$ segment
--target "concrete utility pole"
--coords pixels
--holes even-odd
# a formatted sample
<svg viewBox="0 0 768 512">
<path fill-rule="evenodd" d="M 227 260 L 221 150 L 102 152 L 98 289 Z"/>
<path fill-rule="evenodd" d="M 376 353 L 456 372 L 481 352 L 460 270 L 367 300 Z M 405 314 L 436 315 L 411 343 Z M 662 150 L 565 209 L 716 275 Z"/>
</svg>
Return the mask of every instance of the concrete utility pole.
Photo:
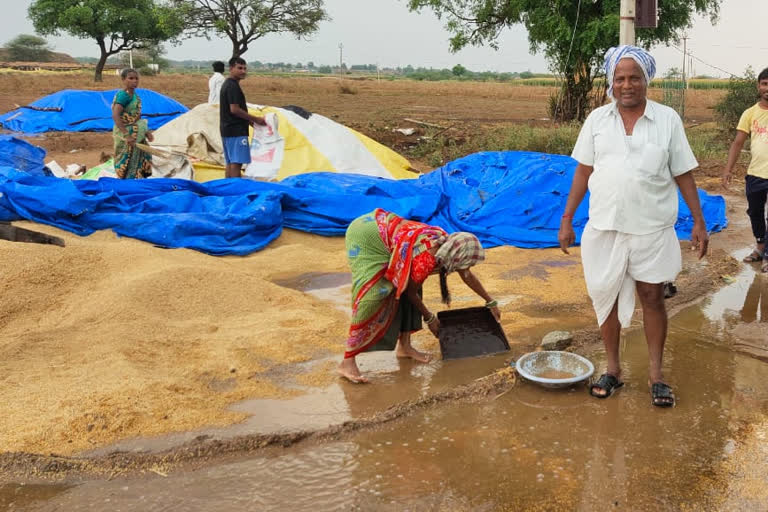
<svg viewBox="0 0 768 512">
<path fill-rule="evenodd" d="M 635 32 L 636 0 L 621 0 L 620 11 L 620 45 L 635 45 Z"/>
<path fill-rule="evenodd" d="M 682 37 L 683 41 L 683 55 L 682 78 L 683 85 L 682 94 L 681 109 L 680 116 L 682 120 L 685 120 L 685 99 L 687 86 L 686 71 L 687 49 L 687 41 L 688 37 L 687 34 Z"/>
<path fill-rule="evenodd" d="M 341 42 L 339 45 L 339 65 L 340 75 L 343 75 L 343 45 Z"/>
<path fill-rule="evenodd" d="M 686 72 L 687 50 L 687 42 L 688 36 L 684 35 L 682 38 L 683 42 L 683 57 L 682 74 L 683 88 L 687 89 Z"/>
</svg>

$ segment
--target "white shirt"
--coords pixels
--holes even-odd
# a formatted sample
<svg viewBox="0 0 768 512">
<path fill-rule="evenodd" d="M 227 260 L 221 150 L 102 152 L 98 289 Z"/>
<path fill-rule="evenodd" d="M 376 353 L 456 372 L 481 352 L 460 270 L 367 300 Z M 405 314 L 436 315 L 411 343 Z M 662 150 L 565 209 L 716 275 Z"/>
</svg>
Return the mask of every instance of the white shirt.
<svg viewBox="0 0 768 512">
<path fill-rule="evenodd" d="M 589 195 L 589 223 L 594 229 L 640 235 L 653 233 L 675 225 L 678 213 L 678 197 L 675 177 L 690 171 L 698 166 L 685 134 L 681 119 L 673 109 L 647 99 L 645 112 L 636 123 L 631 136 L 627 136 L 616 103 L 597 108 L 586 118 L 571 156 L 580 163 L 595 168 L 588 181 Z"/>
<path fill-rule="evenodd" d="M 216 72 L 209 78 L 209 93 L 208 104 L 220 104 L 220 94 L 221 88 L 224 82 L 225 82 L 225 78 L 222 73 Z"/>
</svg>

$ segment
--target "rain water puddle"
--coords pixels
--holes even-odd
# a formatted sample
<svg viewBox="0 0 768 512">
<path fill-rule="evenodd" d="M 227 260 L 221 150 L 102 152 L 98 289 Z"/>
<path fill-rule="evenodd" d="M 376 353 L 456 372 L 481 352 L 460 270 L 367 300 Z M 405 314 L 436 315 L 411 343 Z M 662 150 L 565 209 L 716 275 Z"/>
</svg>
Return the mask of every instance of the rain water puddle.
<svg viewBox="0 0 768 512">
<path fill-rule="evenodd" d="M 751 422 L 768 414 L 768 388 L 765 384 L 766 364 L 736 351 L 734 331 L 740 326 L 764 323 L 768 280 L 747 268 L 733 283 L 702 303 L 683 310 L 671 320 L 664 369 L 679 399 L 674 410 L 652 407 L 647 385 L 647 349 L 641 329 L 626 335 L 621 344 L 626 386 L 606 401 L 589 397 L 584 386 L 563 390 L 545 390 L 524 381 L 499 398 L 475 404 L 457 403 L 418 411 L 404 418 L 333 442 L 301 444 L 292 449 L 272 450 L 191 471 L 171 472 L 166 478 L 158 476 L 86 482 L 73 487 L 40 494 L 34 510 L 247 510 L 449 510 L 453 511 L 538 510 L 709 510 L 718 509 L 718 499 L 727 487 L 719 469 L 740 446 L 741 438 Z M 457 373 L 469 379 L 501 364 L 499 357 L 447 362 L 428 366 L 406 365 L 384 374 L 374 385 L 337 384 L 328 411 L 314 415 L 311 396 L 303 401 L 306 425 L 317 425 L 317 415 L 339 413 L 339 417 L 369 414 L 385 404 L 398 402 L 454 384 Z M 601 351 L 589 355 L 599 372 L 605 363 Z M 385 364 L 372 354 L 361 359 L 363 366 Z M 8 503 L 8 487 L 0 488 L 0 504 Z M 261 402 L 259 415 L 277 414 Z M 749 461 L 763 464 L 768 471 L 768 460 Z"/>
<path fill-rule="evenodd" d="M 349 308 L 351 288 L 351 274 L 346 272 L 332 273 L 308 272 L 298 276 L 280 277 L 273 279 L 274 283 L 280 286 L 297 290 L 307 293 L 319 299 L 331 302 L 338 309 L 348 312 Z"/>
</svg>

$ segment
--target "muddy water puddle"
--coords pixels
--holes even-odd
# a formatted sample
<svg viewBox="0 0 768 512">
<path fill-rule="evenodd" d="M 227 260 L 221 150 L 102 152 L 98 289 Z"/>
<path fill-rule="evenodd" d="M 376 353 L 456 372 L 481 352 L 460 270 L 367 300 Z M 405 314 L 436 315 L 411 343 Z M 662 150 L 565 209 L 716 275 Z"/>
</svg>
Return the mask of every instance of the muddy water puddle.
<svg viewBox="0 0 768 512">
<path fill-rule="evenodd" d="M 351 288 L 351 274 L 347 272 L 330 273 L 312 272 L 308 272 L 300 275 L 278 276 L 272 279 L 275 284 L 307 293 L 319 299 L 331 302 L 337 309 L 348 312 L 349 308 Z"/>
<path fill-rule="evenodd" d="M 647 383 L 647 351 L 642 330 L 631 332 L 621 342 L 625 387 L 605 401 L 589 397 L 584 385 L 564 390 L 545 390 L 522 380 L 511 392 L 477 404 L 458 403 L 421 410 L 401 419 L 333 442 L 301 444 L 291 449 L 272 450 L 191 471 L 176 470 L 165 477 L 158 476 L 86 482 L 70 488 L 25 495 L 27 509 L 38 510 L 319 510 L 591 510 L 607 508 L 619 510 L 736 510 L 749 499 L 727 490 L 728 506 L 721 505 L 729 483 L 721 468 L 739 449 L 750 424 L 768 414 L 768 387 L 765 383 L 766 363 L 733 350 L 739 327 L 762 324 L 762 297 L 757 301 L 756 314 L 743 314 L 765 286 L 748 267 L 728 286 L 700 304 L 682 310 L 671 320 L 665 362 L 665 372 L 679 399 L 674 410 L 651 407 Z M 501 365 L 501 358 L 453 361 L 426 366 L 401 364 L 383 352 L 362 358 L 363 369 L 377 371 L 377 382 L 369 387 L 338 383 L 326 412 L 339 418 L 370 414 L 381 407 L 476 378 Z M 309 396 L 296 408 L 317 422 L 317 398 Z M 605 364 L 601 352 L 588 355 L 599 373 Z M 762 476 L 768 474 L 768 461 L 746 458 L 749 465 L 763 464 Z M 260 416 L 280 415 L 279 410 L 262 408 Z M 8 491 L 2 487 L 0 499 L 7 499 Z M 255 411 L 264 404 L 250 403 Z"/>
</svg>

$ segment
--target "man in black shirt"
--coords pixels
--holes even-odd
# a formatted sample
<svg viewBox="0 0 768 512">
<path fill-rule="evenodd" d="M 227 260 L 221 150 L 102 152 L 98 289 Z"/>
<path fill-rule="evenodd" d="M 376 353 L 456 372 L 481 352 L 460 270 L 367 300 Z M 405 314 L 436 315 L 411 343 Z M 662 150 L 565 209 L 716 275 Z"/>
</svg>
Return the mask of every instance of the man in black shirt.
<svg viewBox="0 0 768 512">
<path fill-rule="evenodd" d="M 253 116 L 248 113 L 245 97 L 238 82 L 245 78 L 247 73 L 245 60 L 239 57 L 233 57 L 229 62 L 229 76 L 221 87 L 220 100 L 220 130 L 223 144 L 226 167 L 225 178 L 241 177 L 242 166 L 251 163 L 248 139 L 249 131 L 249 125 L 254 124 L 266 125 L 264 118 Z"/>
</svg>

